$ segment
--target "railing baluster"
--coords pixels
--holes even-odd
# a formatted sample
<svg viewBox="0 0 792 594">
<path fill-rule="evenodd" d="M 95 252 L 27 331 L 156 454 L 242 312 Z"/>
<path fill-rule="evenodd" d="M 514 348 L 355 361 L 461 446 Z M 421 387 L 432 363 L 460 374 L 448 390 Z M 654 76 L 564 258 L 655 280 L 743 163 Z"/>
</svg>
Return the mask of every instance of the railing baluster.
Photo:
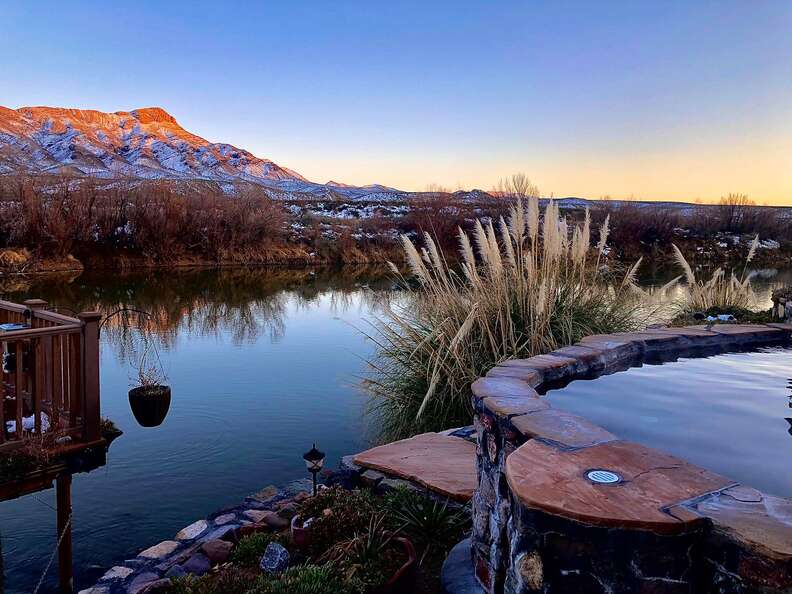
<svg viewBox="0 0 792 594">
<path fill-rule="evenodd" d="M 15 344 L 16 364 L 15 382 L 16 408 L 16 424 L 15 439 L 22 439 L 23 413 L 23 389 L 25 382 L 23 364 L 23 342 L 18 340 Z"/>
<path fill-rule="evenodd" d="M 69 335 L 69 377 L 70 399 L 69 427 L 76 427 L 78 423 L 78 419 L 82 414 L 81 387 L 82 383 L 81 376 L 82 374 L 80 356 L 81 344 L 81 336 L 78 334 Z"/>
<path fill-rule="evenodd" d="M 29 368 L 28 372 L 30 385 L 31 402 L 33 410 L 34 426 L 34 430 L 37 435 L 42 434 L 42 417 L 41 419 L 42 407 L 43 371 L 41 347 L 41 340 L 32 339 L 29 344 Z"/>
<path fill-rule="evenodd" d="M 5 422 L 5 396 L 6 392 L 5 387 L 5 374 L 0 364 L 0 444 L 4 443 L 6 427 Z M 0 342 L 0 353 L 2 350 L 3 343 Z"/>
<path fill-rule="evenodd" d="M 81 353 L 82 357 L 82 388 L 84 411 L 83 421 L 84 425 L 84 439 L 89 442 L 100 440 L 100 384 L 99 361 L 99 323 L 102 317 L 99 312 L 81 312 L 78 317 L 83 322 L 82 345 Z"/>
<path fill-rule="evenodd" d="M 63 336 L 54 336 L 52 342 L 53 358 L 53 373 L 54 379 L 53 383 L 52 406 L 52 423 L 60 430 L 60 412 L 63 405 L 64 384 L 63 383 L 65 373 L 64 366 L 64 361 L 62 355 L 62 346 Z"/>
<path fill-rule="evenodd" d="M 50 429 L 56 431 L 59 429 L 55 420 L 53 411 L 54 407 L 53 396 L 54 368 L 53 351 L 53 337 L 47 336 L 40 339 L 41 347 L 40 347 L 42 358 L 42 387 L 41 391 L 42 397 L 42 408 L 48 412 Z"/>
</svg>

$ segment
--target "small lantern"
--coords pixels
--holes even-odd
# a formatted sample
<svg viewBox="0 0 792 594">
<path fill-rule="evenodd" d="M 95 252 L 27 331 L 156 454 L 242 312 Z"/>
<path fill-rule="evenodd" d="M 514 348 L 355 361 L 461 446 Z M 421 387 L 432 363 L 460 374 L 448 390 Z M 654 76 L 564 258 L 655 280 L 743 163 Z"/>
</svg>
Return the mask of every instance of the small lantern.
<svg viewBox="0 0 792 594">
<path fill-rule="evenodd" d="M 314 443 L 312 449 L 304 454 L 303 457 L 308 471 L 312 474 L 313 482 L 313 495 L 315 496 L 317 492 L 317 474 L 322 470 L 325 459 L 325 453 L 317 450 Z"/>
</svg>

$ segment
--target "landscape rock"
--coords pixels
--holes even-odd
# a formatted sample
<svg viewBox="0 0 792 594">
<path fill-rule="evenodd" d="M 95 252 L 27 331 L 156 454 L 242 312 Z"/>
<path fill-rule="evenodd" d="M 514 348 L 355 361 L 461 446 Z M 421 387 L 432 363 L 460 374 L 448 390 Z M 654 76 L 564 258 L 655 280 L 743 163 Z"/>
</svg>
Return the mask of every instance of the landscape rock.
<svg viewBox="0 0 792 594">
<path fill-rule="evenodd" d="M 208 557 L 202 553 L 196 553 L 182 566 L 185 572 L 199 576 L 203 575 L 211 569 L 211 563 Z"/>
<path fill-rule="evenodd" d="M 187 573 L 182 567 L 182 566 L 177 564 L 172 566 L 166 573 L 165 576 L 169 578 L 177 578 L 185 576 Z"/>
<path fill-rule="evenodd" d="M 223 563 L 228 559 L 233 548 L 233 544 L 229 542 L 221 540 L 212 540 L 204 543 L 201 548 L 203 552 L 213 564 Z"/>
<path fill-rule="evenodd" d="M 172 584 L 171 580 L 168 578 L 163 578 L 154 581 L 145 586 L 141 592 L 141 594 L 159 594 L 167 592 L 170 588 Z"/>
<path fill-rule="evenodd" d="M 280 544 L 272 542 L 267 547 L 260 561 L 260 566 L 261 570 L 270 575 L 276 575 L 281 573 L 288 568 L 290 559 L 288 551 Z"/>
<path fill-rule="evenodd" d="M 279 492 L 278 488 L 272 485 L 270 485 L 265 487 L 256 493 L 250 496 L 250 498 L 263 502 L 267 502 L 277 496 Z"/>
<path fill-rule="evenodd" d="M 217 517 L 213 520 L 216 526 L 221 526 L 229 523 L 235 520 L 236 514 L 232 513 L 228 513 Z"/>
<path fill-rule="evenodd" d="M 135 577 L 129 585 L 127 589 L 128 594 L 140 594 L 148 585 L 161 578 L 158 574 L 151 572 L 144 572 Z"/>
<path fill-rule="evenodd" d="M 299 507 L 295 502 L 289 502 L 281 507 L 278 511 L 278 515 L 282 518 L 289 519 L 298 513 Z"/>
<path fill-rule="evenodd" d="M 219 539 L 223 540 L 227 539 L 232 536 L 235 530 L 236 530 L 241 526 L 238 524 L 228 524 L 219 527 L 200 539 L 205 542 L 210 540 L 214 540 Z"/>
<path fill-rule="evenodd" d="M 179 543 L 174 541 L 164 541 L 141 552 L 138 556 L 148 559 L 161 559 L 171 554 L 179 547 Z"/>
<path fill-rule="evenodd" d="M 182 530 L 177 533 L 175 538 L 178 540 L 191 540 L 196 538 L 202 534 L 208 527 L 208 524 L 206 520 L 199 520 L 182 529 Z"/>
<path fill-rule="evenodd" d="M 101 581 L 121 580 L 125 579 L 135 571 L 131 568 L 120 566 L 114 566 L 104 574 L 100 580 Z"/>
</svg>

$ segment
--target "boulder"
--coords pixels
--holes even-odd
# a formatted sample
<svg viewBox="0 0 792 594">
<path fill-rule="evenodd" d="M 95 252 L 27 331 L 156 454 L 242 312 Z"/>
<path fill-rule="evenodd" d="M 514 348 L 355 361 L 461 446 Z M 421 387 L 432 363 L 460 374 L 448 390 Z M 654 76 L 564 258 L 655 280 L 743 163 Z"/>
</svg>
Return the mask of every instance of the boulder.
<svg viewBox="0 0 792 594">
<path fill-rule="evenodd" d="M 202 550 L 211 563 L 215 564 L 224 563 L 229 557 L 233 548 L 233 544 L 229 542 L 217 539 L 205 542 L 202 546 Z"/>
<path fill-rule="evenodd" d="M 276 575 L 281 573 L 287 569 L 290 561 L 290 557 L 288 551 L 280 544 L 272 542 L 267 547 L 260 561 L 260 569 L 264 572 L 271 575 Z"/>
<path fill-rule="evenodd" d="M 199 576 L 203 575 L 211 569 L 211 563 L 208 557 L 202 553 L 196 553 L 182 566 L 185 572 Z"/>
</svg>

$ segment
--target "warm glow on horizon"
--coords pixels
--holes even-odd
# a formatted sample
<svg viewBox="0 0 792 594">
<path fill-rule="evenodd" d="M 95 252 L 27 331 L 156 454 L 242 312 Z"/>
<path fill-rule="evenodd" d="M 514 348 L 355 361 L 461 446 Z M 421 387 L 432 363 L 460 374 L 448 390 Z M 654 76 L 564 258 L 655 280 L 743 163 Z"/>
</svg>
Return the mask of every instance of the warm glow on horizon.
<svg viewBox="0 0 792 594">
<path fill-rule="evenodd" d="M 403 2 L 386 5 L 342 1 L 319 7 L 308 3 L 265 3 L 227 7 L 209 2 L 94 4 L 90 0 L 78 12 L 54 1 L 4 5 L 5 30 L 0 42 L 0 106 L 48 105 L 116 111 L 156 105 L 167 109 L 189 132 L 252 151 L 319 183 L 331 180 L 358 185 L 377 183 L 405 190 L 423 190 L 432 183 L 452 189 L 493 189 L 501 178 L 524 171 L 545 195 L 713 202 L 731 192 L 746 194 L 758 204 L 792 205 L 792 5 L 789 1 L 694 3 L 573 2 L 557 3 Z"/>
</svg>

